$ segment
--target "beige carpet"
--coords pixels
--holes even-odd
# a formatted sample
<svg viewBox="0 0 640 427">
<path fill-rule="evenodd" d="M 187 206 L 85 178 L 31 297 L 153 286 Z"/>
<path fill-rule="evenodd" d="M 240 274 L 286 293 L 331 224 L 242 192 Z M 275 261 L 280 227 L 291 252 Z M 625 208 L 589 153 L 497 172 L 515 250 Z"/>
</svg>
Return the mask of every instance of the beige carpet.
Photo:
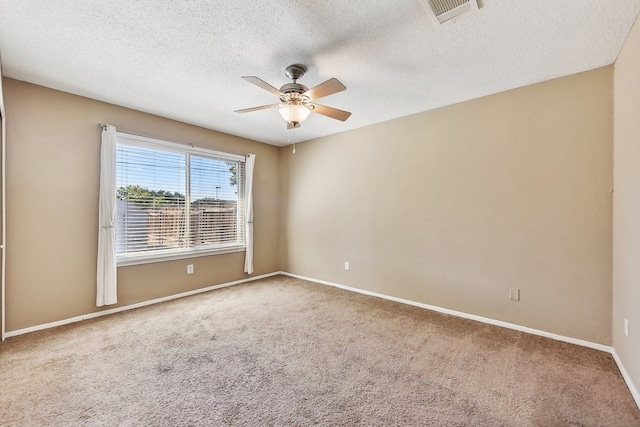
<svg viewBox="0 0 640 427">
<path fill-rule="evenodd" d="M 8 339 L 0 348 L 0 424 L 6 426 L 213 426 L 232 425 L 265 426 L 275 425 L 460 426 L 640 426 L 640 414 L 610 354 L 286 277 L 277 277 L 71 325 Z"/>
</svg>

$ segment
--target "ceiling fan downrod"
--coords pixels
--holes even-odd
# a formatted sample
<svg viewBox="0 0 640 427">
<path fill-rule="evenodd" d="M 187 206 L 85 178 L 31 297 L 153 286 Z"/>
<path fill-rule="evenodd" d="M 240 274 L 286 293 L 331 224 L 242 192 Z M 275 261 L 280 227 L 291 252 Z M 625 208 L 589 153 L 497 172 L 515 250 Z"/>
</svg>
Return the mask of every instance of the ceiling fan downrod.
<svg viewBox="0 0 640 427">
<path fill-rule="evenodd" d="M 305 66 L 301 64 L 293 64 L 286 67 L 284 73 L 288 78 L 292 79 L 295 84 L 296 80 L 300 78 L 305 74 L 307 70 L 306 66 Z"/>
</svg>

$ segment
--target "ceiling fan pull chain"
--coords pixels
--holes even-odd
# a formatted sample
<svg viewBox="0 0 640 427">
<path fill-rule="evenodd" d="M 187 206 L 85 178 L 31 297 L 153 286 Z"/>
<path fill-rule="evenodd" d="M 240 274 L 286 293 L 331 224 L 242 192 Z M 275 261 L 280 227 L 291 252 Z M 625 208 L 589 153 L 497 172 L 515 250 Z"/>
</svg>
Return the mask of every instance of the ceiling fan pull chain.
<svg viewBox="0 0 640 427">
<path fill-rule="evenodd" d="M 289 140 L 287 141 L 290 145 L 291 143 L 291 131 L 293 131 L 293 137 L 294 135 L 293 144 L 293 152 L 292 150 L 291 154 L 296 154 L 296 144 L 295 135 L 296 131 L 294 127 L 293 129 L 289 129 Z"/>
</svg>

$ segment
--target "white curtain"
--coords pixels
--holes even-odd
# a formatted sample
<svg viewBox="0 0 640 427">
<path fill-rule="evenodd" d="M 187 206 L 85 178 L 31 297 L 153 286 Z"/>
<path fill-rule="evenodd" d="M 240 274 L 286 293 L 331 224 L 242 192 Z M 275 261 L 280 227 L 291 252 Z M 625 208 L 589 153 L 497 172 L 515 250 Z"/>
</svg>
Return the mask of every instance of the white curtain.
<svg viewBox="0 0 640 427">
<path fill-rule="evenodd" d="M 253 274 L 253 199 L 252 195 L 253 179 L 253 175 L 256 155 L 252 154 L 248 154 L 246 157 L 245 166 L 245 178 L 246 218 L 245 236 L 246 244 L 246 248 L 244 272 L 248 274 Z"/>
<path fill-rule="evenodd" d="M 100 306 L 113 304 L 117 303 L 117 279 L 115 223 L 116 219 L 116 186 L 115 182 L 116 176 L 116 128 L 110 124 L 103 127 L 101 146 L 100 190 L 99 205 L 98 255 L 97 264 L 97 292 L 96 305 Z"/>
</svg>

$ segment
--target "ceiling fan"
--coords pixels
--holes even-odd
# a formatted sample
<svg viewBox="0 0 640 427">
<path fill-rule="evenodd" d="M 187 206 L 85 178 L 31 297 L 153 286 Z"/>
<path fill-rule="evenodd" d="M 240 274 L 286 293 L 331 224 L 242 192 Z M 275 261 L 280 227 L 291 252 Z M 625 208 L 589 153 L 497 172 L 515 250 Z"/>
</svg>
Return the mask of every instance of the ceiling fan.
<svg viewBox="0 0 640 427">
<path fill-rule="evenodd" d="M 287 129 L 298 128 L 301 122 L 305 120 L 311 112 L 317 113 L 338 120 L 345 121 L 352 113 L 315 103 L 315 100 L 346 90 L 345 86 L 334 77 L 310 89 L 301 84 L 297 83 L 298 79 L 304 75 L 307 70 L 306 66 L 299 64 L 294 64 L 286 67 L 284 74 L 294 82 L 283 85 L 279 90 L 257 77 L 253 76 L 242 76 L 243 79 L 276 95 L 281 103 L 260 106 L 246 109 L 236 110 L 237 114 L 273 108 L 278 108 L 281 115 L 287 122 Z"/>
</svg>

